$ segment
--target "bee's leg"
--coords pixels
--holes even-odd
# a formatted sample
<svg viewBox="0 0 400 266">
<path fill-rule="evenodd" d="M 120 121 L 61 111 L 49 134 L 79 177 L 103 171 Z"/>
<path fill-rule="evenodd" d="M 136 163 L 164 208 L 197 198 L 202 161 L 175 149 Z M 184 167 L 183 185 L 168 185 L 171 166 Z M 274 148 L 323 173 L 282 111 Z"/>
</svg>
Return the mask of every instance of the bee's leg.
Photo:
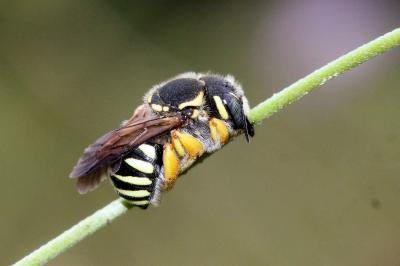
<svg viewBox="0 0 400 266">
<path fill-rule="evenodd" d="M 164 190 L 170 190 L 173 186 L 175 183 L 176 179 L 180 172 L 180 161 L 178 156 L 175 151 L 175 149 L 173 145 L 169 143 L 168 143 L 164 145 L 163 159 L 164 173 Z"/>
<path fill-rule="evenodd" d="M 176 130 L 173 130 L 171 134 L 172 141 L 173 147 L 174 145 L 175 150 L 179 156 L 180 157 L 184 157 L 187 153 L 182 144 L 179 138 L 177 132 L 176 134 Z"/>
<path fill-rule="evenodd" d="M 219 119 L 215 118 L 211 118 L 213 119 L 210 119 L 209 124 L 211 136 L 214 142 L 216 143 L 220 142 L 222 145 L 226 144 L 229 140 L 229 131 L 227 127 L 223 121 Z"/>
<path fill-rule="evenodd" d="M 204 153 L 204 147 L 201 141 L 189 134 L 178 130 L 175 130 L 171 132 L 172 143 L 168 143 L 164 145 L 163 161 L 164 169 L 164 190 L 168 190 L 172 188 L 180 172 L 186 168 Z M 183 166 L 180 165 L 181 161 L 179 157 L 183 158 L 183 157 L 187 156 L 184 162 Z"/>
<path fill-rule="evenodd" d="M 204 147 L 201 141 L 191 135 L 187 133 L 176 130 L 171 133 L 174 145 L 180 156 L 184 156 L 187 152 L 189 159 L 195 159 L 201 156 L 204 152 Z"/>
</svg>

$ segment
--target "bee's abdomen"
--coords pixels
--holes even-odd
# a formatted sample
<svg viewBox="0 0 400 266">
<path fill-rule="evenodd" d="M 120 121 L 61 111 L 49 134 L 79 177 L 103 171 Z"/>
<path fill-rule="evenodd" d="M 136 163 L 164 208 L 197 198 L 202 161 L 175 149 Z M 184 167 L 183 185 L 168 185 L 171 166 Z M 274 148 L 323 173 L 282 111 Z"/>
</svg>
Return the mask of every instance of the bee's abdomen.
<svg viewBox="0 0 400 266">
<path fill-rule="evenodd" d="M 111 175 L 111 179 L 119 196 L 125 199 L 132 204 L 143 208 L 147 208 L 153 198 L 157 185 L 157 179 L 159 176 L 162 154 L 162 150 L 159 144 L 142 144 L 136 148 L 122 159 L 121 164 L 117 172 Z"/>
</svg>

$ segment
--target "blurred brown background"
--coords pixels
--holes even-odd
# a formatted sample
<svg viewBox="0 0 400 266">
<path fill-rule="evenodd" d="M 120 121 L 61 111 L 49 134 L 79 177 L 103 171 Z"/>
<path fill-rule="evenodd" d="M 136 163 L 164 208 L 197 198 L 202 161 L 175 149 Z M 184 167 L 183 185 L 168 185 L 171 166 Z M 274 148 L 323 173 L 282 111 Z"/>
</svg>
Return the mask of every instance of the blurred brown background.
<svg viewBox="0 0 400 266">
<path fill-rule="evenodd" d="M 400 25 L 400 1 L 341 0 L 233 2 L 200 1 L 195 4 L 182 1 L 48 1 L 1 1 L 0 6 L 0 164 L 2 183 L 0 201 L 0 265 L 10 264 L 115 198 L 112 187 L 106 183 L 89 195 L 81 196 L 74 190 L 74 183 L 67 175 L 85 147 L 103 133 L 118 126 L 141 102 L 142 95 L 154 84 L 179 73 L 191 70 L 231 73 L 242 83 L 253 105 L 342 54 Z M 173 191 L 163 196 L 162 206 L 144 211 L 135 209 L 56 259 L 50 265 L 399 265 L 400 261 L 400 103 L 400 52 L 398 48 L 338 78 L 256 127 L 256 136 L 249 146 L 240 138 L 192 170 L 179 180 Z"/>
</svg>

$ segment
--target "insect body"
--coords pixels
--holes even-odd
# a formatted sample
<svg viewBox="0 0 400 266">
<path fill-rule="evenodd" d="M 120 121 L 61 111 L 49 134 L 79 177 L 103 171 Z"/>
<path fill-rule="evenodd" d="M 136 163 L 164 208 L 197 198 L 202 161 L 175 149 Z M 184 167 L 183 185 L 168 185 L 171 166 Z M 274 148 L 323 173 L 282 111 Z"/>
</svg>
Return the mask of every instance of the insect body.
<svg viewBox="0 0 400 266">
<path fill-rule="evenodd" d="M 159 201 L 161 191 L 165 191 L 172 188 L 176 180 L 177 176 L 194 164 L 202 155 L 212 153 L 219 149 L 233 137 L 243 132 L 247 140 L 254 135 L 254 129 L 247 117 L 249 105 L 239 84 L 230 76 L 223 76 L 212 74 L 200 74 L 188 72 L 155 86 L 145 95 L 144 104 L 138 107 L 131 118 L 123 123 L 121 127 L 106 134 L 86 149 L 71 173 L 70 178 L 77 178 L 77 189 L 82 194 L 92 190 L 105 178 L 110 178 L 119 196 L 133 204 L 145 208 L 151 203 L 156 205 Z"/>
</svg>

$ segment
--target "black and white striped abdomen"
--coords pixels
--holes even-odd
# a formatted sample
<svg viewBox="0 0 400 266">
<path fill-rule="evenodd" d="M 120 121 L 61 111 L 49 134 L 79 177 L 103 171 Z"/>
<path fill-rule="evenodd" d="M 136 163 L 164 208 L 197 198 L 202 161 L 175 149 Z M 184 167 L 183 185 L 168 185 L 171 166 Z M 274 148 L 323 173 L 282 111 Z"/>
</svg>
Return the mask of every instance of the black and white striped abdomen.
<svg viewBox="0 0 400 266">
<path fill-rule="evenodd" d="M 155 197 L 158 197 L 159 190 L 158 186 L 160 170 L 162 163 L 162 145 L 146 143 L 139 146 L 132 151 L 122 159 L 121 164 L 118 170 L 110 176 L 112 181 L 119 196 L 125 199 L 132 204 L 146 209 Z"/>
</svg>

